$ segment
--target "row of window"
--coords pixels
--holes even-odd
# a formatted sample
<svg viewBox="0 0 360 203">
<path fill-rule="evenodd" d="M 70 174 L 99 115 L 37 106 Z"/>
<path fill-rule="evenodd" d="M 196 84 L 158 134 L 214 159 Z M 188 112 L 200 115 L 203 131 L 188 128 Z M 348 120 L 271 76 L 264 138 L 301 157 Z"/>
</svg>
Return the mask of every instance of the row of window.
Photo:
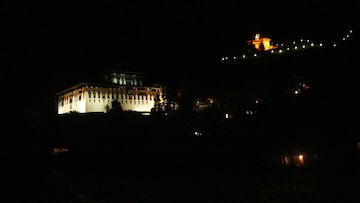
<svg viewBox="0 0 360 203">
<path fill-rule="evenodd" d="M 121 104 L 134 104 L 132 105 L 140 104 L 145 105 L 143 104 L 148 104 L 148 101 L 133 101 L 133 103 L 130 99 L 130 101 L 124 100 L 126 101 L 120 101 Z M 62 101 L 61 104 L 62 108 L 64 105 L 64 101 Z M 90 99 L 89 98 L 89 103 L 90 103 L 93 101 Z M 70 109 L 72 109 L 72 106 L 70 102 Z M 96 104 L 96 99 L 93 100 L 94 104 L 95 102 Z M 110 100 L 107 100 L 107 103 L 110 103 Z M 98 102 L 100 103 L 101 101 L 99 98 Z M 103 100 L 103 103 L 105 103 L 105 100 Z"/>
<path fill-rule="evenodd" d="M 139 104 L 143 104 L 141 105 L 145 104 L 148 104 L 148 101 L 130 101 L 132 100 L 128 101 L 126 100 L 124 101 L 120 101 L 121 104 L 132 104 L 134 105 Z M 96 99 L 93 100 L 89 99 L 89 103 L 91 103 L 93 101 L 95 103 L 96 103 Z M 110 100 L 107 100 L 107 103 L 110 103 Z M 101 101 L 99 98 L 98 102 L 100 103 Z M 105 103 L 105 100 L 103 100 L 103 103 Z"/>
<path fill-rule="evenodd" d="M 111 99 L 119 99 L 124 100 L 122 99 L 130 100 L 134 99 L 135 100 L 146 100 L 150 99 L 151 101 L 150 95 L 137 95 L 117 94 L 119 93 L 113 94 L 110 93 L 106 94 L 106 93 L 101 95 L 100 93 L 95 93 L 97 92 L 91 93 L 89 91 L 89 98 L 99 98 L 106 99 L 104 98 Z M 79 95 L 79 100 L 81 100 L 81 95 Z"/>
<path fill-rule="evenodd" d="M 122 95 L 120 100 L 121 104 L 128 104 L 128 100 L 129 100 L 129 104 L 132 104 L 132 97 L 130 97 L 134 95 Z M 142 97 L 140 96 L 137 97 L 142 99 L 133 100 L 135 100 L 133 104 L 136 104 L 136 101 L 139 105 L 141 100 L 142 104 L 144 104 L 144 97 L 147 105 L 149 100 L 153 100 L 153 97 L 150 97 L 148 101 L 148 98 L 145 96 Z M 61 100 L 61 106 L 64 106 L 66 104 L 72 104 L 73 100 L 72 98 L 68 98 L 70 99 Z M 92 101 L 90 97 L 89 98 L 89 104 Z M 81 95 L 79 95 L 79 102 L 81 99 Z M 103 98 L 103 102 L 105 103 L 105 98 Z M 108 98 L 107 102 L 110 103 L 110 101 Z M 96 102 L 96 99 L 92 100 L 95 102 Z M 101 100 L 99 98 L 99 104 Z"/>
<path fill-rule="evenodd" d="M 113 79 L 112 77 L 112 82 L 117 84 L 124 85 L 129 85 L 136 86 L 138 85 L 138 81 L 136 80 L 130 80 L 125 78 L 115 77 Z M 140 84 L 142 85 L 142 83 L 140 80 Z"/>
<path fill-rule="evenodd" d="M 145 92 L 152 91 L 160 91 L 159 88 L 151 87 L 147 87 L 129 86 L 122 86 L 124 87 L 114 88 L 105 88 L 93 87 L 89 87 L 83 91 L 88 92 L 101 92 L 105 93 L 109 92 L 109 93 L 113 92 L 115 93 L 117 91 L 121 92 L 126 91 L 140 91 Z M 81 93 L 81 91 L 78 92 Z"/>
</svg>

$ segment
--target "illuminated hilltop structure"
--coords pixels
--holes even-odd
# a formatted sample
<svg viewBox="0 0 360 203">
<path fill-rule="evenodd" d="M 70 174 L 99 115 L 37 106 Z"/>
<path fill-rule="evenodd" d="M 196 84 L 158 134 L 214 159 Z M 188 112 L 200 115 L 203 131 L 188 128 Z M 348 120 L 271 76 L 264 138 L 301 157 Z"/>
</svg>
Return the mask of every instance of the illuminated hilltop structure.
<svg viewBox="0 0 360 203">
<path fill-rule="evenodd" d="M 254 48 L 257 50 L 262 51 L 266 51 L 277 48 L 277 47 L 271 44 L 271 39 L 269 38 L 264 38 L 259 35 L 261 34 L 255 34 L 255 36 L 254 40 L 248 40 L 246 41 L 248 45 L 254 45 Z"/>
<path fill-rule="evenodd" d="M 92 113 L 96 112 L 105 113 L 115 110 L 140 112 L 138 113 L 149 114 L 150 113 L 156 102 L 161 103 L 163 102 L 162 87 L 147 86 L 143 86 L 141 73 L 116 70 L 114 70 L 104 73 L 104 83 L 89 83 L 83 82 L 56 93 L 57 105 L 57 114 L 64 114 L 76 112 L 77 113 Z"/>
<path fill-rule="evenodd" d="M 354 30 L 350 29 L 344 33 L 337 38 L 332 39 L 325 43 L 320 41 L 300 38 L 300 39 L 291 41 L 287 40 L 273 45 L 270 38 L 264 38 L 259 35 L 261 34 L 255 34 L 255 38 L 252 40 L 247 40 L 245 41 L 248 46 L 252 47 L 251 51 L 244 52 L 240 54 L 236 53 L 233 55 L 222 56 L 220 59 L 221 62 L 228 62 L 247 59 L 252 59 L 259 58 L 266 55 L 273 54 L 281 54 L 295 52 L 303 50 L 308 50 L 311 48 L 336 48 L 341 45 L 342 45 L 346 42 L 351 38 Z"/>
</svg>

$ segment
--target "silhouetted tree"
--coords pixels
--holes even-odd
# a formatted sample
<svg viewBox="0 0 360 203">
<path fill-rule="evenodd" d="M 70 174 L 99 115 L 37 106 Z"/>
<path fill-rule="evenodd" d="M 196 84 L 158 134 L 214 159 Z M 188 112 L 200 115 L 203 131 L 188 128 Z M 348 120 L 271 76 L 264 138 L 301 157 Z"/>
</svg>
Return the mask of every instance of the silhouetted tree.
<svg viewBox="0 0 360 203">
<path fill-rule="evenodd" d="M 158 115 L 162 113 L 162 106 L 160 98 L 160 96 L 158 93 L 154 99 L 154 106 L 151 110 L 151 114 L 154 115 Z"/>
<path fill-rule="evenodd" d="M 120 103 L 117 99 L 116 99 L 112 101 L 112 106 L 110 110 L 111 113 L 118 113 L 123 111 L 123 110 Z"/>
</svg>

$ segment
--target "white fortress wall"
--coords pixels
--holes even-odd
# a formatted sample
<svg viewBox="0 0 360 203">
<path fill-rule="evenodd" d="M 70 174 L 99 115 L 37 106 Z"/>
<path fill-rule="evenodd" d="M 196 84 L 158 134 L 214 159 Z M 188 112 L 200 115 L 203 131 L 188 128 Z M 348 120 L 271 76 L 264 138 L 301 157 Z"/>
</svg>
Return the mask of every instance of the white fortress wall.
<svg viewBox="0 0 360 203">
<path fill-rule="evenodd" d="M 144 87 L 140 89 L 134 88 L 119 87 L 117 88 L 108 88 L 88 86 L 84 86 L 70 91 L 62 94 L 58 96 L 58 114 L 63 114 L 73 112 L 84 113 L 97 112 L 101 112 L 105 113 L 112 108 L 112 102 L 117 99 L 121 105 L 123 111 L 150 112 L 154 106 L 155 102 L 155 98 L 158 93 L 161 99 L 161 92 L 159 88 Z"/>
</svg>

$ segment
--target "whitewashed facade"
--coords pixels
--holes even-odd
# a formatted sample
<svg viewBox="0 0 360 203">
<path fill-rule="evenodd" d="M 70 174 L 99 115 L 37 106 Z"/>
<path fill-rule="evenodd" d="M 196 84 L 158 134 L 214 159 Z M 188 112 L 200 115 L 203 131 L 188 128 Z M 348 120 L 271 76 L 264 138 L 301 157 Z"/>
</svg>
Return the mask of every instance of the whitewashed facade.
<svg viewBox="0 0 360 203">
<path fill-rule="evenodd" d="M 146 114 L 150 113 L 155 104 L 155 100 L 156 98 L 160 99 L 160 102 L 163 102 L 162 93 L 162 87 L 143 86 L 142 81 L 142 75 L 138 73 L 129 72 L 114 70 L 116 71 L 110 71 L 104 74 L 104 83 L 89 83 L 83 82 L 56 93 L 57 105 L 57 114 L 65 114 L 74 112 L 79 113 L 95 113 L 93 112 L 107 113 L 112 108 L 113 101 L 117 100 L 117 101 L 121 106 L 122 111 L 132 111 Z"/>
</svg>

